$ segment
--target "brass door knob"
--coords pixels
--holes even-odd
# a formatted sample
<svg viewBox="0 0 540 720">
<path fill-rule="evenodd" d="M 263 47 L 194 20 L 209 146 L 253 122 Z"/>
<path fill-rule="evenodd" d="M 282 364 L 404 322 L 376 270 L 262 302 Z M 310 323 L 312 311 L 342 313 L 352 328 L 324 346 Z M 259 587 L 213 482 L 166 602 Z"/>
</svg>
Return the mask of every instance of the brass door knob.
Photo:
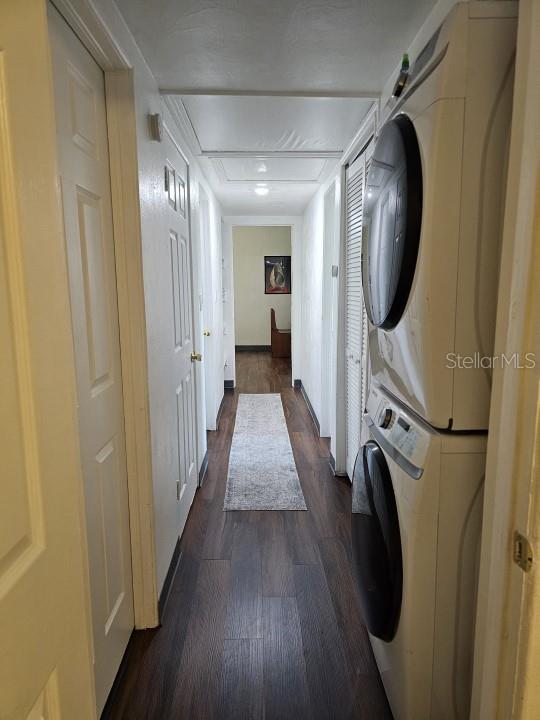
<svg viewBox="0 0 540 720">
<path fill-rule="evenodd" d="M 202 354 L 193 352 L 191 354 L 191 360 L 192 362 L 197 361 L 199 362 L 202 361 Z"/>
<path fill-rule="evenodd" d="M 203 334 L 205 337 L 209 337 L 211 334 L 211 332 L 209 330 L 205 330 L 204 332 L 203 330 Z"/>
</svg>

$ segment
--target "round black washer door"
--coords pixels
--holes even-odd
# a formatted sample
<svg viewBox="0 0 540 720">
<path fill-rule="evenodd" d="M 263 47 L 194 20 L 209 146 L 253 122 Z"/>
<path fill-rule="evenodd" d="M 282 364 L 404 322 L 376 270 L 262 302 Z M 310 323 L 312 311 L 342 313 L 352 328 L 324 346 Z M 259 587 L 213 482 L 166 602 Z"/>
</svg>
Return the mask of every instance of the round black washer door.
<svg viewBox="0 0 540 720">
<path fill-rule="evenodd" d="M 398 626 L 402 599 L 403 576 L 401 542 L 397 509 L 390 472 L 382 450 L 375 441 L 368 441 L 358 453 L 353 474 L 352 538 L 355 575 L 357 579 L 364 620 L 371 634 L 388 642 L 394 638 Z"/>
<path fill-rule="evenodd" d="M 367 178 L 363 209 L 362 234 L 362 266 L 364 299 L 369 319 L 375 326 L 391 330 L 397 325 L 405 309 L 413 282 L 418 253 L 422 216 L 422 175 L 420 149 L 412 121 L 405 115 L 399 115 L 384 125 L 377 140 Z"/>
</svg>

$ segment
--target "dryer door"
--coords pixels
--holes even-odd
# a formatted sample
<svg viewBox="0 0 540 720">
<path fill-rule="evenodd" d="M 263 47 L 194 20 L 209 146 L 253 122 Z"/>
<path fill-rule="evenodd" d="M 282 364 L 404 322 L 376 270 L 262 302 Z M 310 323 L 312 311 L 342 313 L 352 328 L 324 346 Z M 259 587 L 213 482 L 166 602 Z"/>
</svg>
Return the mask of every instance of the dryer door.
<svg viewBox="0 0 540 720">
<path fill-rule="evenodd" d="M 364 299 L 369 318 L 375 326 L 390 330 L 397 325 L 405 309 L 414 278 L 419 244 L 422 214 L 422 176 L 420 152 L 415 129 L 411 120 L 402 114 L 389 121 L 383 126 L 376 144 L 367 179 L 362 222 L 362 266 Z"/>
<path fill-rule="evenodd" d="M 391 476 L 383 452 L 377 443 L 372 440 L 365 444 L 358 454 L 353 475 L 352 539 L 355 572 L 359 587 L 364 620 L 370 633 L 388 642 L 392 640 L 397 630 L 401 606 L 403 577 L 401 543 L 398 517 Z"/>
</svg>

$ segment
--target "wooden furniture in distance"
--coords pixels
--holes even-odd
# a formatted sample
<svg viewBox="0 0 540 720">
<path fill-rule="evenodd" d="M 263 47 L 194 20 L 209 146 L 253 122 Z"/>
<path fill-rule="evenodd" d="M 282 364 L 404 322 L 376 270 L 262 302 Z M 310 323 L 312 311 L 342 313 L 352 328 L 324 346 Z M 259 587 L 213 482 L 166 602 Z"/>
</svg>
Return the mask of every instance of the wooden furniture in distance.
<svg viewBox="0 0 540 720">
<path fill-rule="evenodd" d="M 271 312 L 271 351 L 272 357 L 291 357 L 291 330 L 278 329 L 276 325 L 275 311 L 272 307 Z"/>
</svg>

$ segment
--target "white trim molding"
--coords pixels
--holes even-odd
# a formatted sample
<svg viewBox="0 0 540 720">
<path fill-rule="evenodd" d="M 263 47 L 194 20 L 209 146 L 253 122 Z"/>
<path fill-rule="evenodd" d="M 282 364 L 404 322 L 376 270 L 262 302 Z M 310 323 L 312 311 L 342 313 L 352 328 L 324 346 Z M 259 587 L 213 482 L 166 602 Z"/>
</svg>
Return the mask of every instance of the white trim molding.
<svg viewBox="0 0 540 720">
<path fill-rule="evenodd" d="M 221 96 L 244 97 L 287 97 L 310 98 L 332 99 L 336 98 L 355 99 L 364 99 L 376 101 L 380 98 L 380 93 L 376 91 L 359 91 L 355 92 L 337 91 L 317 91 L 295 90 L 263 90 L 247 89 L 243 90 L 237 89 L 210 88 L 206 89 L 190 88 L 180 88 L 160 88 L 160 94 L 168 96 Z"/>
<path fill-rule="evenodd" d="M 106 71 L 107 110 L 117 286 L 118 295 L 126 442 L 135 619 L 136 628 L 155 627 L 158 623 L 158 595 L 156 581 L 156 566 L 150 424 L 148 386 L 147 347 L 138 177 L 137 144 L 134 109 L 133 78 L 130 70 Z"/>
<path fill-rule="evenodd" d="M 370 108 L 364 117 L 361 126 L 343 153 L 340 161 L 343 166 L 353 161 L 362 149 L 377 132 L 378 128 L 379 106 L 377 102 Z"/>
<path fill-rule="evenodd" d="M 339 150 L 324 151 L 312 150 L 303 151 L 299 150 L 234 150 L 230 151 L 220 150 L 201 151 L 202 157 L 213 159 L 220 158 L 220 159 L 235 158 L 272 158 L 329 159 L 333 158 L 338 159 L 342 157 L 343 151 Z"/>
<path fill-rule="evenodd" d="M 104 21 L 90 0 L 51 0 L 53 4 L 85 46 L 99 66 L 105 71 L 116 69 L 126 69 L 130 67 L 128 60 L 112 36 L 107 29 Z"/>
<path fill-rule="evenodd" d="M 530 352 L 535 358 L 535 367 L 517 370 L 512 364 L 495 367 L 493 378 L 484 500 L 484 513 L 477 614 L 471 718 L 486 720 L 532 719 L 540 717 L 540 569 L 540 490 L 538 456 L 540 444 L 540 306 L 538 278 L 540 273 L 540 136 L 538 130 L 538 116 L 540 112 L 540 85 L 537 78 L 540 61 L 540 1 L 520 0 L 513 113 L 498 302 L 495 357 L 514 355 L 522 359 Z M 532 549 L 533 565 L 529 572 L 524 572 L 513 560 L 514 531 L 526 536 Z"/>
<path fill-rule="evenodd" d="M 172 118 L 182 138 L 187 145 L 192 154 L 197 157 L 203 154 L 199 141 L 186 109 L 180 97 L 163 95 L 162 98 L 165 105 L 169 111 Z"/>
</svg>

